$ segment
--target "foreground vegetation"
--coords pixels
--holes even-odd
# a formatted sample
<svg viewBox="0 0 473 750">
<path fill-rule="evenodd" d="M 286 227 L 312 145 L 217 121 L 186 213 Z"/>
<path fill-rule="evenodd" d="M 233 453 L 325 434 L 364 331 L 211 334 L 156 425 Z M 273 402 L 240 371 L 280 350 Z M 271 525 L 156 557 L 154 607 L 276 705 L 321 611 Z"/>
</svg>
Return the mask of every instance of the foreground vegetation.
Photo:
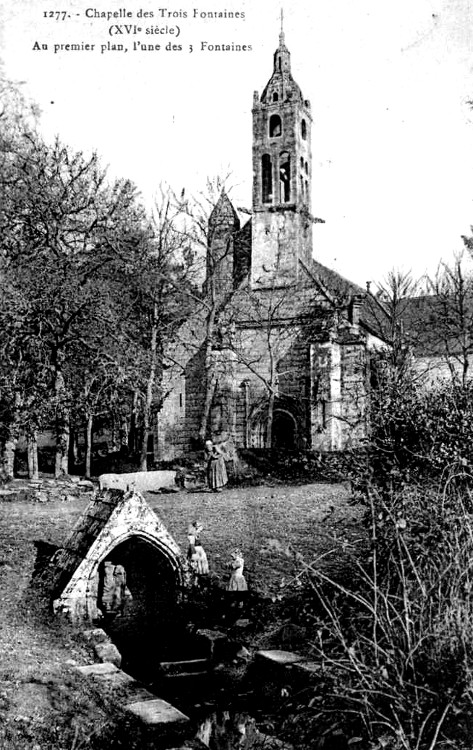
<svg viewBox="0 0 473 750">
<path fill-rule="evenodd" d="M 411 488 L 392 495 L 390 503 L 374 492 L 370 495 L 366 521 L 371 540 L 371 552 L 367 557 L 353 556 L 353 577 L 349 584 L 333 578 L 314 561 L 308 561 L 297 582 L 303 585 L 307 621 L 312 635 L 311 648 L 320 668 L 312 690 L 297 698 L 292 706 L 298 729 L 295 736 L 314 742 L 316 747 L 335 747 L 334 741 L 351 746 L 403 750 L 471 747 L 472 699 L 473 616 L 471 597 L 473 582 L 473 519 L 470 494 L 460 491 L 447 493 L 443 490 Z"/>
<path fill-rule="evenodd" d="M 81 750 L 94 748 L 133 747 L 134 734 L 108 695 L 76 675 L 70 660 L 84 665 L 95 659 L 77 633 L 50 616 L 35 589 L 28 590 L 35 559 L 35 539 L 61 545 L 86 505 L 85 499 L 72 501 L 34 504 L 28 502 L 2 503 L 0 526 L 0 597 L 2 604 L 0 611 L 0 745 L 7 750 Z M 336 485 L 285 486 L 280 485 L 232 489 L 220 494 L 186 493 L 148 496 L 148 501 L 184 549 L 187 542 L 187 522 L 197 515 L 204 525 L 203 541 L 208 554 L 216 586 L 224 585 L 228 575 L 228 553 L 233 546 L 240 545 L 245 555 L 249 585 L 263 596 L 267 618 L 258 631 L 261 644 L 289 647 L 279 634 L 288 618 L 279 614 L 284 602 L 285 584 L 297 574 L 299 563 L 292 550 L 301 550 L 310 559 L 331 549 L 337 536 L 345 538 L 356 546 L 359 535 L 359 511 L 348 504 L 349 495 L 344 487 Z M 338 575 L 337 569 L 330 567 L 330 571 Z"/>
</svg>

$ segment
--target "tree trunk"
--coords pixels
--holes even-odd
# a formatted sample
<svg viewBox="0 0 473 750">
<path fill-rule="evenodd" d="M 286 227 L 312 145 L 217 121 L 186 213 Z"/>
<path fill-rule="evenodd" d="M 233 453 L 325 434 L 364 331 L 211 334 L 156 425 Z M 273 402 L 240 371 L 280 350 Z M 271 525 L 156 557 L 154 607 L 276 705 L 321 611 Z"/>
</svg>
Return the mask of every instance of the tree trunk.
<svg viewBox="0 0 473 750">
<path fill-rule="evenodd" d="M 3 454 L 2 458 L 3 470 L 7 477 L 12 478 L 14 477 L 14 469 L 16 449 L 20 432 L 19 425 L 20 421 L 18 411 L 21 405 L 21 399 L 17 392 L 15 396 L 15 406 L 14 417 L 9 425 L 8 432 L 8 436 L 4 444 Z"/>
<path fill-rule="evenodd" d="M 10 437 L 5 443 L 3 454 L 3 471 L 9 479 L 14 477 L 14 470 L 15 454 L 17 442 L 17 439 Z"/>
<path fill-rule="evenodd" d="M 70 458 L 74 467 L 79 463 L 79 449 L 78 432 L 75 428 L 71 430 L 70 443 Z"/>
<path fill-rule="evenodd" d="M 274 410 L 275 394 L 272 388 L 269 395 L 268 404 L 267 416 L 266 433 L 266 443 L 265 447 L 269 450 L 272 446 L 272 438 L 273 418 Z"/>
<path fill-rule="evenodd" d="M 217 313 L 217 306 L 214 286 L 215 282 L 214 278 L 211 279 L 211 308 L 206 323 L 205 363 L 205 394 L 204 405 L 199 428 L 199 436 L 201 440 L 205 440 L 207 433 L 208 424 L 211 406 L 216 386 L 216 377 L 212 353 L 216 317 Z"/>
<path fill-rule="evenodd" d="M 207 431 L 212 403 L 217 384 L 217 378 L 214 372 L 211 372 L 208 377 L 207 380 L 205 399 L 201 421 L 199 431 L 199 436 L 201 440 L 205 440 L 207 436 Z"/>
<path fill-rule="evenodd" d="M 156 321 L 157 313 L 157 305 L 155 302 L 154 309 L 154 320 L 151 333 L 150 352 L 151 360 L 149 373 L 147 382 L 145 400 L 143 406 L 143 432 L 141 442 L 140 467 L 140 471 L 147 471 L 148 436 L 150 431 L 151 423 L 151 415 L 156 374 L 157 338 L 157 325 Z"/>
<path fill-rule="evenodd" d="M 63 375 L 61 371 L 57 369 L 55 382 L 56 408 L 56 445 L 55 468 L 55 477 L 57 478 L 68 473 L 68 462 L 70 433 L 69 412 L 66 402 L 66 389 Z"/>
<path fill-rule="evenodd" d="M 88 413 L 87 416 L 86 431 L 85 440 L 85 477 L 90 480 L 91 472 L 92 453 L 93 445 L 92 437 L 93 435 L 93 417 L 91 413 Z"/>
<path fill-rule="evenodd" d="M 28 467 L 28 473 L 29 479 L 33 480 L 37 480 L 39 476 L 38 457 L 38 450 L 37 435 L 36 431 L 27 437 L 27 445 Z"/>
<path fill-rule="evenodd" d="M 138 415 L 139 393 L 136 389 L 133 394 L 132 407 L 130 418 L 130 425 L 128 435 L 128 446 L 131 453 L 133 454 L 136 452 L 138 443 Z"/>
</svg>

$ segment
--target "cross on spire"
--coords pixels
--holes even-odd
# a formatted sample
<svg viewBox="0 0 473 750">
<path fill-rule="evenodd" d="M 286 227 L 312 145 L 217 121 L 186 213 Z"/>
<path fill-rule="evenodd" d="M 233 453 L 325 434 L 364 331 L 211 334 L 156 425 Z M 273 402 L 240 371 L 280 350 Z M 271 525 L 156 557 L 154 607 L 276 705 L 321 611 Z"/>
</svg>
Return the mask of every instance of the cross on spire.
<svg viewBox="0 0 473 750">
<path fill-rule="evenodd" d="M 284 19 L 283 8 L 281 8 L 280 11 L 280 20 L 281 24 L 280 37 L 280 44 L 283 44 L 284 42 L 284 32 L 283 23 Z"/>
</svg>

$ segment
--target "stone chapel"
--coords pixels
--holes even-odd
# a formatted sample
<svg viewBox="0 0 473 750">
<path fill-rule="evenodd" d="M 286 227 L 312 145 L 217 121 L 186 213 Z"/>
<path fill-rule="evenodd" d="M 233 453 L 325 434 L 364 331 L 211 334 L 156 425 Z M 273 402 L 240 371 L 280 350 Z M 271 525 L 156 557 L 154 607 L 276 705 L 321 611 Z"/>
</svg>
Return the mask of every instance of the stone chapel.
<svg viewBox="0 0 473 750">
<path fill-rule="evenodd" d="M 229 441 L 237 448 L 278 448 L 286 450 L 333 451 L 360 444 L 366 435 L 369 382 L 369 351 L 382 344 L 370 322 L 363 290 L 313 258 L 313 231 L 317 221 L 311 214 L 312 157 L 311 144 L 312 111 L 309 103 L 291 74 L 291 58 L 282 30 L 274 56 L 272 74 L 261 95 L 255 92 L 253 102 L 253 184 L 251 217 L 241 216 L 223 191 L 209 218 L 206 279 L 200 307 L 181 330 L 175 345 L 168 352 L 164 389 L 166 397 L 158 418 L 156 437 L 161 458 L 169 459 L 197 448 L 205 438 Z"/>
</svg>

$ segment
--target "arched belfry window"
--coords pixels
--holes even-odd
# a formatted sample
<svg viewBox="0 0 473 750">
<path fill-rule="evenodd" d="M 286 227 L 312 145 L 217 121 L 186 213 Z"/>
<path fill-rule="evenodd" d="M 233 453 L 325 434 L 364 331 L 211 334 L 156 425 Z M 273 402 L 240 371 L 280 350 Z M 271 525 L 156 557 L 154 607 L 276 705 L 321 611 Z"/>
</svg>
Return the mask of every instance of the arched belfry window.
<svg viewBox="0 0 473 750">
<path fill-rule="evenodd" d="M 277 102 L 279 98 L 278 93 L 274 92 L 272 97 L 272 101 L 275 102 Z"/>
<path fill-rule="evenodd" d="M 280 155 L 279 176 L 280 184 L 280 198 L 281 202 L 289 202 L 291 196 L 290 181 L 291 183 L 290 160 L 290 156 L 288 152 L 282 152 Z"/>
<path fill-rule="evenodd" d="M 267 203 L 272 201 L 272 164 L 270 155 L 264 154 L 262 157 L 262 198 L 263 202 Z"/>
<path fill-rule="evenodd" d="M 307 125 L 305 119 L 302 119 L 301 124 L 301 135 L 304 140 L 308 139 L 307 138 Z"/>
<path fill-rule="evenodd" d="M 269 133 L 270 137 L 277 137 L 281 136 L 282 132 L 282 125 L 280 115 L 275 114 L 270 117 L 269 126 Z"/>
</svg>

